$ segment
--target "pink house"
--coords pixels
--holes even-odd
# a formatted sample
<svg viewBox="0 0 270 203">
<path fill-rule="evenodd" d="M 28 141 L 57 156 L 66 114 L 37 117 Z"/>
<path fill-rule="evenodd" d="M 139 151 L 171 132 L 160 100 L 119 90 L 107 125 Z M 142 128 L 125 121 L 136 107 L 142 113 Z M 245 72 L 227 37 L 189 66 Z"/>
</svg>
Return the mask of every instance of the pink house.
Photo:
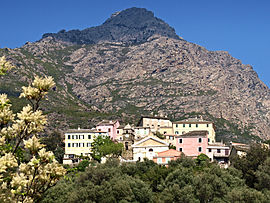
<svg viewBox="0 0 270 203">
<path fill-rule="evenodd" d="M 109 137 L 113 140 L 115 140 L 117 135 L 117 129 L 120 125 L 119 121 L 103 121 L 105 120 L 101 121 L 101 122 L 97 124 L 96 129 L 99 131 L 108 132 Z"/>
<path fill-rule="evenodd" d="M 187 156 L 193 157 L 197 157 L 198 155 L 202 153 L 206 154 L 208 145 L 208 131 L 190 131 L 190 132 L 177 136 L 176 137 L 176 150 L 182 152 Z"/>
</svg>

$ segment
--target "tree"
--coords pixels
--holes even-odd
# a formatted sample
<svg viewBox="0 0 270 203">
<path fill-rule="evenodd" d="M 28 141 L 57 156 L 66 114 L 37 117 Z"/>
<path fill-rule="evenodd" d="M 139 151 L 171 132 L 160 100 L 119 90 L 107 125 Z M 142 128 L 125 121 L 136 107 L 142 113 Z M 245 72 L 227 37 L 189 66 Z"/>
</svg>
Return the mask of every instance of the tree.
<svg viewBox="0 0 270 203">
<path fill-rule="evenodd" d="M 265 161 L 264 163 L 259 166 L 257 172 L 256 170 L 255 174 L 257 178 L 258 182 L 255 186 L 256 186 L 256 188 L 261 190 L 266 189 L 270 190 L 270 157 L 268 157 Z"/>
<path fill-rule="evenodd" d="M 39 108 L 40 102 L 55 84 L 51 76 L 43 78 L 39 77 L 35 77 L 34 81 L 27 87 L 22 87 L 23 91 L 19 97 L 26 97 L 31 104 L 26 106 L 16 115 L 12 112 L 10 100 L 8 99 L 6 94 L 0 94 L 0 202 L 30 202 L 39 201 L 45 191 L 46 191 L 56 183 L 66 172 L 64 168 L 56 161 L 52 152 L 46 151 L 43 144 L 41 144 L 38 135 L 44 128 L 47 123 L 47 119 Z M 2 57 L 0 60 L 0 75 L 3 75 L 12 68 L 11 64 Z"/>
<path fill-rule="evenodd" d="M 121 143 L 115 143 L 108 137 L 104 138 L 100 136 L 96 137 L 96 138 L 92 144 L 92 153 L 91 155 L 93 159 L 99 161 L 97 162 L 101 162 L 101 158 L 106 156 L 109 155 L 112 157 L 117 157 L 121 156 L 123 148 L 123 144 Z"/>
<path fill-rule="evenodd" d="M 253 144 L 248 151 L 246 155 L 247 156 L 240 157 L 236 156 L 231 158 L 232 165 L 237 169 L 241 171 L 242 171 L 243 177 L 246 181 L 246 184 L 250 187 L 255 188 L 253 187 L 257 184 L 258 180 L 256 176 L 256 172 L 259 166 L 260 165 L 264 163 L 268 156 L 269 158 L 270 156 L 270 150 L 266 147 L 259 144 Z"/>
</svg>

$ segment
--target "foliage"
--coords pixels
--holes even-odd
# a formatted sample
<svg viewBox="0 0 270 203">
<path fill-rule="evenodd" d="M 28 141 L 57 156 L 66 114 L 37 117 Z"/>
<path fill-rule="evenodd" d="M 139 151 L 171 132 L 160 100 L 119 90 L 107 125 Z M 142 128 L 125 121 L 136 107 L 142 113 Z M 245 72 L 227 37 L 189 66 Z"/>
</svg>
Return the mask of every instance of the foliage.
<svg viewBox="0 0 270 203">
<path fill-rule="evenodd" d="M 250 187 L 254 188 L 255 186 L 258 182 L 258 177 L 256 176 L 256 172 L 261 164 L 262 165 L 263 165 L 267 158 L 268 157 L 270 157 L 270 150 L 266 147 L 262 145 L 258 144 L 253 144 L 248 152 L 246 156 L 240 157 L 236 156 L 231 158 L 232 165 L 237 169 L 239 169 L 242 173 L 247 185 Z M 260 167 L 263 168 L 263 166 Z"/>
<path fill-rule="evenodd" d="M 169 149 L 173 149 L 176 150 L 176 146 L 170 144 L 169 147 Z"/>
<path fill-rule="evenodd" d="M 63 139 L 60 132 L 55 131 L 55 132 L 49 134 L 49 135 L 41 137 L 41 143 L 45 145 L 46 150 L 51 151 L 54 153 L 56 160 L 60 163 L 62 163 L 64 154 L 64 144 Z"/>
<path fill-rule="evenodd" d="M 47 203 L 52 202 L 118 202 L 188 202 L 192 203 L 207 202 L 270 202 L 270 190 L 266 188 L 262 191 L 251 188 L 246 185 L 241 172 L 233 167 L 226 169 L 221 168 L 215 164 L 204 164 L 205 160 L 207 163 L 207 157 L 202 155 L 200 159 L 203 166 L 198 171 L 198 161 L 182 156 L 179 160 L 169 162 L 169 167 L 165 167 L 157 164 L 150 160 L 145 160 L 144 162 L 128 163 L 120 163 L 114 159 L 109 160 L 104 164 L 99 164 L 96 166 L 89 166 L 86 171 L 64 181 L 60 181 L 57 185 L 48 191 L 43 201 Z M 263 171 L 268 172 L 266 167 Z M 58 189 L 61 192 L 57 193 Z"/>
<path fill-rule="evenodd" d="M 154 133 L 154 135 L 161 139 L 165 139 L 165 135 L 164 135 L 157 131 L 158 132 Z"/>
<path fill-rule="evenodd" d="M 52 152 L 48 152 L 40 142 L 38 135 L 44 128 L 47 122 L 46 118 L 39 109 L 40 102 L 54 85 L 54 83 L 51 77 L 39 78 L 41 77 L 36 77 L 31 86 L 23 87 L 23 91 L 20 96 L 28 99 L 33 106 L 27 105 L 16 115 L 12 112 L 10 102 L 6 94 L 0 94 L 0 202 L 29 202 L 38 201 L 49 188 L 56 184 L 59 179 L 65 174 L 65 169 L 56 161 Z M 1 57 L 0 72 L 3 76 L 12 66 Z"/>
<path fill-rule="evenodd" d="M 91 155 L 93 159 L 99 161 L 97 162 L 101 162 L 101 158 L 104 157 L 106 157 L 108 155 L 113 157 L 117 157 L 121 156 L 123 148 L 123 144 L 119 143 L 115 143 L 108 137 L 103 138 L 102 136 L 97 136 L 92 144 L 92 151 Z"/>
</svg>

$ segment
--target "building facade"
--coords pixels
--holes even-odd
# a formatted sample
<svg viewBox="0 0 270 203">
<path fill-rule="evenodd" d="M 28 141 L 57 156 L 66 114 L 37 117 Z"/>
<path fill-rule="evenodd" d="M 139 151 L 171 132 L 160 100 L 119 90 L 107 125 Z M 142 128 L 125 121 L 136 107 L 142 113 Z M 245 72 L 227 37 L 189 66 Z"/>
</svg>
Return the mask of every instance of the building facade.
<svg viewBox="0 0 270 203">
<path fill-rule="evenodd" d="M 168 162 L 179 159 L 181 156 L 182 152 L 176 151 L 178 150 L 170 149 L 162 152 L 158 152 L 156 156 L 153 157 L 153 161 L 158 164 L 167 166 L 168 164 Z"/>
<path fill-rule="evenodd" d="M 143 161 L 145 157 L 146 158 L 150 160 L 153 160 L 153 157 L 157 155 L 158 152 L 160 152 L 168 150 L 169 148 L 168 149 L 169 144 L 155 137 L 149 136 L 139 141 L 132 145 L 133 151 L 133 160 L 136 161 Z"/>
<path fill-rule="evenodd" d="M 86 156 L 90 157 L 91 151 L 91 146 L 94 140 L 97 136 L 108 137 L 108 133 L 106 132 L 98 131 L 95 129 L 71 129 L 65 132 L 65 141 L 64 139 L 65 144 L 65 153 L 63 161 L 63 164 L 70 164 L 78 162 L 78 157 L 82 156 Z"/>
<path fill-rule="evenodd" d="M 208 145 L 208 131 L 192 131 L 182 135 L 176 136 L 176 150 L 182 152 L 187 156 L 192 157 L 196 157 L 200 154 L 202 153 L 206 154 L 207 149 Z"/>
<path fill-rule="evenodd" d="M 215 126 L 213 122 L 203 120 L 203 119 L 194 118 L 190 118 L 185 120 L 174 122 L 173 125 L 173 130 L 174 134 L 179 135 L 181 135 L 187 133 L 191 131 L 208 131 L 208 142 L 210 143 L 214 143 L 215 141 Z"/>
<path fill-rule="evenodd" d="M 169 119 L 165 117 L 155 116 L 142 116 L 137 126 L 148 127 L 150 128 L 152 132 L 156 132 L 162 127 L 172 127 L 172 123 Z"/>
<path fill-rule="evenodd" d="M 120 125 L 119 121 L 106 121 L 105 120 L 101 121 L 101 122 L 97 124 L 96 129 L 99 131 L 103 132 L 107 132 L 109 136 L 112 140 L 115 140 L 117 136 L 117 129 Z"/>
</svg>

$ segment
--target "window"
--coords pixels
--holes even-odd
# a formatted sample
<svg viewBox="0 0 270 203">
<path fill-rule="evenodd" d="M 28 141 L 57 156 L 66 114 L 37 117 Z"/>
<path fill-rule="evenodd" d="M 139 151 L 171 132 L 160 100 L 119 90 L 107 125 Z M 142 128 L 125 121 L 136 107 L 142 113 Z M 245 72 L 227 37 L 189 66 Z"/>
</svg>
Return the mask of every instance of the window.
<svg viewBox="0 0 270 203">
<path fill-rule="evenodd" d="M 164 130 L 164 135 L 167 134 L 166 130 L 165 132 Z"/>
<path fill-rule="evenodd" d="M 206 124 L 206 127 L 209 127 L 209 124 Z"/>
<path fill-rule="evenodd" d="M 76 139 L 78 139 L 78 135 L 76 135 Z"/>
<path fill-rule="evenodd" d="M 179 140 L 179 143 L 183 143 L 183 141 L 181 137 Z"/>
<path fill-rule="evenodd" d="M 175 134 L 179 134 L 179 132 L 177 131 L 175 131 Z"/>
<path fill-rule="evenodd" d="M 167 163 L 172 160 L 170 158 L 166 158 L 165 162 Z"/>
<path fill-rule="evenodd" d="M 208 152 L 211 152 L 213 150 L 209 149 L 208 148 Z"/>
<path fill-rule="evenodd" d="M 183 127 L 185 127 L 185 124 L 183 124 Z"/>
<path fill-rule="evenodd" d="M 179 151 L 182 152 L 184 150 L 181 148 L 179 148 Z"/>
<path fill-rule="evenodd" d="M 217 149 L 217 153 L 221 153 L 221 149 Z"/>
<path fill-rule="evenodd" d="M 182 134 L 185 134 L 185 131 L 183 131 Z"/>
<path fill-rule="evenodd" d="M 191 127 L 191 124 L 189 124 L 189 127 Z"/>
<path fill-rule="evenodd" d="M 84 139 L 84 135 L 83 134 L 81 139 Z"/>
<path fill-rule="evenodd" d="M 109 127 L 108 132 L 111 132 L 111 129 Z"/>
<path fill-rule="evenodd" d="M 198 147 L 198 152 L 202 152 L 202 147 Z"/>
<path fill-rule="evenodd" d="M 178 124 L 176 124 L 176 128 L 178 128 Z"/>
<path fill-rule="evenodd" d="M 91 135 L 88 135 L 88 139 L 91 139 Z"/>
<path fill-rule="evenodd" d="M 75 146 L 73 142 L 72 145 L 73 148 Z"/>
<path fill-rule="evenodd" d="M 174 137 L 173 136 L 169 136 L 170 141 L 171 140 L 174 140 Z"/>
<path fill-rule="evenodd" d="M 210 142 L 210 138 L 208 138 L 208 142 Z"/>
<path fill-rule="evenodd" d="M 74 139 L 74 135 L 72 135 L 72 139 Z"/>
<path fill-rule="evenodd" d="M 82 147 L 84 147 L 84 143 L 82 143 Z"/>
<path fill-rule="evenodd" d="M 153 152 L 153 149 L 151 148 L 150 147 L 149 152 Z"/>
<path fill-rule="evenodd" d="M 198 142 L 201 143 L 202 142 L 202 138 L 198 138 Z"/>
<path fill-rule="evenodd" d="M 101 131 L 101 129 L 98 129 L 98 131 Z"/>
<path fill-rule="evenodd" d="M 117 134 L 119 134 L 119 130 L 117 130 Z"/>
<path fill-rule="evenodd" d="M 196 124 L 196 128 L 198 128 L 198 124 Z"/>
<path fill-rule="evenodd" d="M 162 158 L 157 158 L 157 163 L 162 163 Z"/>
<path fill-rule="evenodd" d="M 70 139 L 70 135 L 68 135 L 68 139 Z"/>
<path fill-rule="evenodd" d="M 87 143 L 87 147 L 91 147 L 91 143 Z"/>
<path fill-rule="evenodd" d="M 125 142 L 125 150 L 128 150 L 128 142 Z"/>
<path fill-rule="evenodd" d="M 71 147 L 71 145 L 72 144 L 68 143 L 68 147 Z"/>
</svg>

